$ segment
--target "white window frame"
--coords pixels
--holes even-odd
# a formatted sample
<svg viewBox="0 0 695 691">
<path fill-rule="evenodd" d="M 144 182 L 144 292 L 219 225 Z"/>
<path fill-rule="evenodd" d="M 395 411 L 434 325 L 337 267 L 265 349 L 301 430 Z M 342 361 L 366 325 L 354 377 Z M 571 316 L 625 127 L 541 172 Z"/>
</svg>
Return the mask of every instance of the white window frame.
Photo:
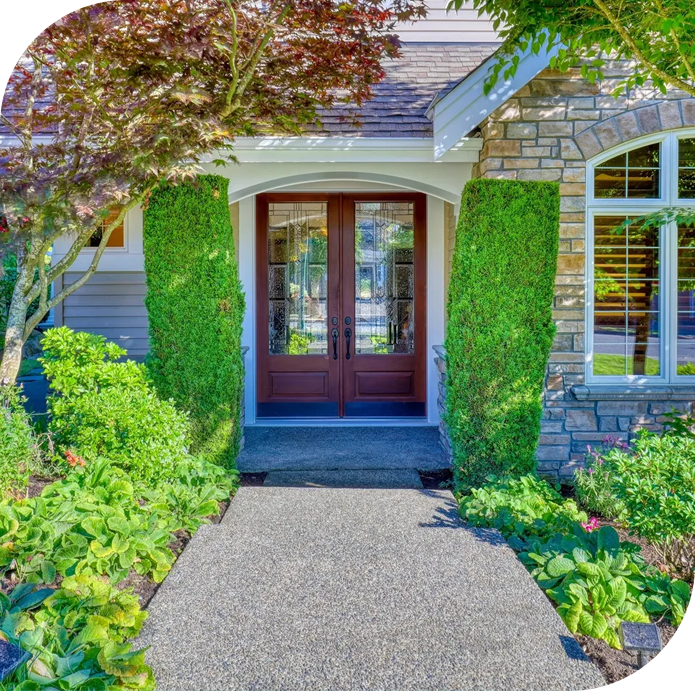
<svg viewBox="0 0 695 691">
<path fill-rule="evenodd" d="M 620 146 L 613 148 L 588 162 L 586 167 L 587 207 L 586 232 L 586 272 L 585 276 L 586 296 L 586 380 L 588 384 L 669 386 L 682 385 L 692 387 L 695 383 L 695 376 L 677 375 L 677 238 L 676 223 L 671 223 L 660 228 L 659 310 L 661 335 L 660 350 L 661 375 L 657 376 L 636 375 L 616 376 L 593 375 L 594 279 L 594 220 L 597 216 L 612 215 L 641 215 L 667 207 L 695 207 L 695 199 L 678 199 L 678 140 L 682 138 L 695 138 L 695 127 L 662 132 L 630 141 Z M 656 199 L 637 199 L 595 198 L 594 193 L 594 174 L 596 167 L 616 156 L 652 143 L 661 143 L 659 174 L 660 197 Z"/>
<path fill-rule="evenodd" d="M 123 220 L 123 225 L 124 229 L 123 233 L 124 241 L 122 247 L 106 247 L 104 250 L 104 254 L 129 254 L 129 220 L 130 212 L 127 212 Z M 88 256 L 94 254 L 99 247 L 93 247 L 85 246 L 80 251 L 80 253 Z"/>
</svg>

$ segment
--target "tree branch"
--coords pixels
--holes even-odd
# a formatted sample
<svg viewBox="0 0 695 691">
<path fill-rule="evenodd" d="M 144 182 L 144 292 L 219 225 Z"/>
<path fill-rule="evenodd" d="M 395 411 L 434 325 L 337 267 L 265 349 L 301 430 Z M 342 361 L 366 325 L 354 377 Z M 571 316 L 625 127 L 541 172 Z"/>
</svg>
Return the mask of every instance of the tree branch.
<svg viewBox="0 0 695 691">
<path fill-rule="evenodd" d="M 610 9 L 603 0 L 592 0 L 601 11 L 617 33 L 630 50 L 637 61 L 666 83 L 687 92 L 695 97 L 695 84 L 689 84 L 685 81 L 669 74 L 652 63 L 647 59 L 628 31 L 619 19 L 612 13 Z"/>
</svg>

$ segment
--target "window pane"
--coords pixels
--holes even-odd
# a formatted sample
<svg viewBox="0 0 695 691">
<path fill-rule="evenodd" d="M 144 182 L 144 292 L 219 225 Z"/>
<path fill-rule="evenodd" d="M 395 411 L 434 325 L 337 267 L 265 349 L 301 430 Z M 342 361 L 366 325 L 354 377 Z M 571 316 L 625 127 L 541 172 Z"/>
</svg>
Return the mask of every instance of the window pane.
<svg viewBox="0 0 695 691">
<path fill-rule="evenodd" d="M 355 354 L 414 353 L 414 212 L 412 202 L 361 202 L 355 204 Z"/>
<path fill-rule="evenodd" d="M 595 274 L 594 285 L 594 345 L 593 372 L 595 376 L 624 376 L 629 375 L 658 376 L 660 372 L 659 279 L 659 231 L 635 226 L 619 231 L 615 230 L 627 217 L 605 217 L 594 218 L 594 232 L 600 239 L 622 237 L 623 246 L 596 247 L 594 251 Z"/>
<path fill-rule="evenodd" d="M 678 231 L 679 248 L 678 253 L 677 341 L 677 374 L 683 376 L 695 376 L 695 228 L 684 226 L 679 226 Z"/>
<path fill-rule="evenodd" d="M 605 217 L 596 217 L 594 221 L 594 246 L 599 247 L 618 246 L 625 247 L 627 241 L 625 229 L 619 229 L 620 225 L 625 221 L 626 216 L 607 216 Z"/>
<path fill-rule="evenodd" d="M 287 355 L 324 354 L 328 352 L 327 345 L 328 322 L 327 315 L 327 204 L 322 202 L 291 203 L 269 203 L 268 254 L 269 333 L 269 353 Z"/>
<path fill-rule="evenodd" d="M 596 167 L 594 174 L 594 194 L 596 198 L 658 198 L 660 191 L 660 178 L 659 174 L 660 158 L 660 144 L 657 143 L 638 148 L 617 156 Z"/>
<path fill-rule="evenodd" d="M 695 198 L 695 138 L 679 139 L 679 161 L 678 184 L 678 196 L 681 198 Z"/>
<path fill-rule="evenodd" d="M 104 229 L 116 220 L 121 212 L 121 207 L 114 207 L 108 214 L 97 231 L 93 234 L 87 244 L 88 247 L 99 247 L 103 236 Z M 122 222 L 113 229 L 106 244 L 107 248 L 124 248 L 124 223 Z"/>
</svg>

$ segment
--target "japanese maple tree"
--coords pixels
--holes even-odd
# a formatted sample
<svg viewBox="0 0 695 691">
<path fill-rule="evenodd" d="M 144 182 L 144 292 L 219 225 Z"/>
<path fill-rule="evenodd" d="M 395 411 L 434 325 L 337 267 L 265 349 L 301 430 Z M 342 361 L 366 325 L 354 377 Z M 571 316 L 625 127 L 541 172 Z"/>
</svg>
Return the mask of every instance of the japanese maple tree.
<svg viewBox="0 0 695 691">
<path fill-rule="evenodd" d="M 5 92 L 0 120 L 13 139 L 0 150 L 0 255 L 16 257 L 17 279 L 7 310 L 4 350 L 0 367 L 0 382 L 14 382 L 20 367 L 23 344 L 47 313 L 88 280 L 96 269 L 111 234 L 132 207 L 146 202 L 149 194 L 162 180 L 177 181 L 194 176 L 203 160 L 233 160 L 233 139 L 265 132 L 297 134 L 318 118 L 319 111 L 342 101 L 360 105 L 371 96 L 371 87 L 383 77 L 382 59 L 398 54 L 398 39 L 392 32 L 395 22 L 424 15 L 424 0 L 292 0 L 267 2 L 224 0 L 120 0 L 93 5 L 68 15 L 38 36 L 19 61 Z M 49 286 L 70 267 L 102 223 L 103 231 L 89 268 L 78 279 L 51 296 Z M 65 257 L 51 266 L 44 260 L 55 240 L 66 234 L 73 241 Z"/>
</svg>

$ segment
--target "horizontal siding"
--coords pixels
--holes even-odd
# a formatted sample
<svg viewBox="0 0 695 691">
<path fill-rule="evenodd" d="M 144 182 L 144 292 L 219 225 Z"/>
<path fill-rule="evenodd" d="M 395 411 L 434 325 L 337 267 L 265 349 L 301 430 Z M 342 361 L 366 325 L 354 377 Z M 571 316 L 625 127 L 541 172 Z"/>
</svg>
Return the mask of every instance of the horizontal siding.
<svg viewBox="0 0 695 691">
<path fill-rule="evenodd" d="M 97 272 L 87 283 L 66 299 L 63 305 L 63 323 L 71 329 L 99 334 L 125 348 L 130 356 L 140 360 L 148 353 L 148 320 L 144 300 L 146 294 L 145 275 L 141 272 Z M 80 274 L 67 272 L 64 277 L 64 284 L 69 285 L 79 278 Z"/>
<path fill-rule="evenodd" d="M 457 11 L 446 12 L 448 0 L 431 0 L 427 2 L 428 12 L 426 19 L 411 23 L 407 23 L 397 26 L 396 30 L 404 42 L 494 42 L 499 40 L 498 35 L 494 30 L 491 23 L 486 15 L 479 17 L 477 11 L 473 9 L 471 3 L 465 3 L 461 10 Z"/>
</svg>

